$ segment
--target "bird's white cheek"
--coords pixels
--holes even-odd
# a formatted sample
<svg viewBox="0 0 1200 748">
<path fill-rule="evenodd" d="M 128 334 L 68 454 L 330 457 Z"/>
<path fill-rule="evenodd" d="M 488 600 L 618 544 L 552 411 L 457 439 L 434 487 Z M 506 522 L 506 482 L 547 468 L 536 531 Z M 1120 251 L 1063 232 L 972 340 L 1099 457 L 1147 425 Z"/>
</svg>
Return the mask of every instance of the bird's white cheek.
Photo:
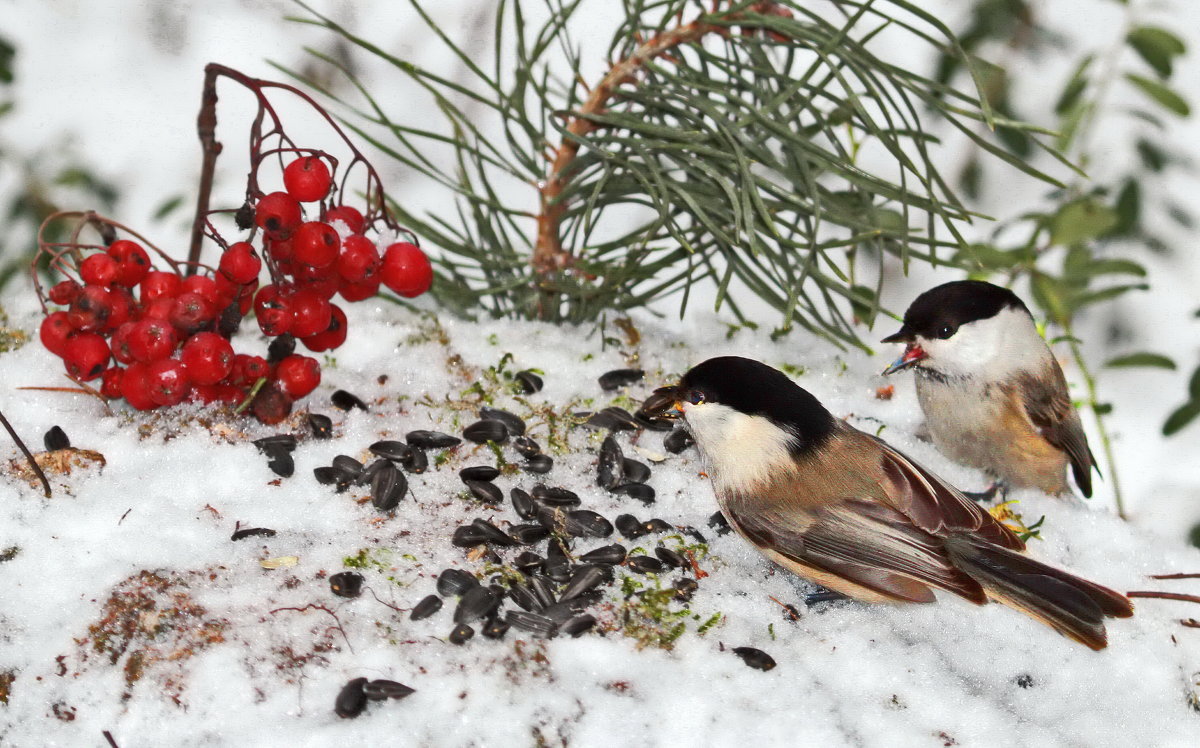
<svg viewBox="0 0 1200 748">
<path fill-rule="evenodd" d="M 747 492 L 766 481 L 776 472 L 790 461 L 790 446 L 794 438 L 792 434 L 779 428 L 766 418 L 748 415 L 716 403 L 685 406 L 685 419 L 705 460 L 708 472 L 719 492 Z"/>
</svg>

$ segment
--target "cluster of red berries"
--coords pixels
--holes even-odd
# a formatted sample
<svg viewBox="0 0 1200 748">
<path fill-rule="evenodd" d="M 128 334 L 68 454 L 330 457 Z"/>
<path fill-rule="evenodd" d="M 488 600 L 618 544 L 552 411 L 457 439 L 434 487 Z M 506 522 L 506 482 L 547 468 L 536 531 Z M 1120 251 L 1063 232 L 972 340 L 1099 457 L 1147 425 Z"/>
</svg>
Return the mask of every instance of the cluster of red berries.
<svg viewBox="0 0 1200 748">
<path fill-rule="evenodd" d="M 305 222 L 301 202 L 323 201 L 331 192 L 333 176 L 318 156 L 301 156 L 283 170 L 284 191 L 269 193 L 253 204 L 253 222 L 261 229 L 261 254 L 249 240 L 232 243 L 224 251 L 214 274 L 182 276 L 174 271 L 155 270 L 143 246 L 123 238 L 84 258 L 77 266 L 79 280 L 65 279 L 48 290 L 49 301 L 66 309 L 50 312 L 40 327 L 42 345 L 63 359 L 69 375 L 84 382 L 101 378 L 100 393 L 109 398 L 122 398 L 141 411 L 188 401 L 239 404 L 258 386 L 251 411 L 265 422 L 279 421 L 290 412 L 292 402 L 312 392 L 320 384 L 321 370 L 317 359 L 293 352 L 296 340 L 313 353 L 338 348 L 347 338 L 347 317 L 332 298 L 357 301 L 376 295 L 381 284 L 408 298 L 424 293 L 432 284 L 432 268 L 423 251 L 414 244 L 397 241 L 381 252 L 364 233 L 364 216 L 352 206 L 321 207 L 324 220 Z M 277 339 L 268 358 L 234 352 L 229 338 L 252 309 L 262 333 Z M 265 256 L 272 282 L 258 285 Z"/>
</svg>

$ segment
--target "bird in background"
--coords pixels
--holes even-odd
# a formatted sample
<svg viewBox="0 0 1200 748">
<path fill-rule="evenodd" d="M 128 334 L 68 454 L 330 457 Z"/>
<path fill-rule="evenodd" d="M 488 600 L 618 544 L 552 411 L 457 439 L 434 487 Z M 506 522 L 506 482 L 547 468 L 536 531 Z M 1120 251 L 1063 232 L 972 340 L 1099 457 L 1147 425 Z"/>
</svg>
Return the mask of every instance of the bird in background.
<svg viewBox="0 0 1200 748">
<path fill-rule="evenodd" d="M 904 353 L 882 373 L 889 375 L 909 368 L 915 372 L 918 400 L 934 445 L 951 460 L 983 470 L 1004 486 L 1034 488 L 1053 494 L 1070 493 L 1066 472 L 1069 465 L 1081 494 L 1092 496 L 1091 474 L 1096 465 L 1078 414 L 1073 407 L 1061 367 L 1039 333 L 1027 306 L 1011 291 L 986 282 L 967 280 L 942 284 L 918 296 L 907 309 L 900 330 L 882 340 L 886 343 L 905 343 Z"/>
<path fill-rule="evenodd" d="M 1132 616 L 1132 604 L 1119 593 L 1023 555 L 1024 544 L 1017 535 L 952 486 L 884 442 L 834 417 L 817 399 L 779 371 L 755 360 L 729 356 L 709 359 L 688 371 L 676 385 L 660 388 L 642 405 L 641 414 L 651 417 L 681 417 L 694 438 L 721 509 L 731 526 L 770 560 L 800 576 L 848 597 L 867 602 L 934 603 L 934 590 L 944 590 L 981 605 L 993 599 L 1039 620 L 1096 651 L 1107 646 L 1104 618 Z"/>
</svg>

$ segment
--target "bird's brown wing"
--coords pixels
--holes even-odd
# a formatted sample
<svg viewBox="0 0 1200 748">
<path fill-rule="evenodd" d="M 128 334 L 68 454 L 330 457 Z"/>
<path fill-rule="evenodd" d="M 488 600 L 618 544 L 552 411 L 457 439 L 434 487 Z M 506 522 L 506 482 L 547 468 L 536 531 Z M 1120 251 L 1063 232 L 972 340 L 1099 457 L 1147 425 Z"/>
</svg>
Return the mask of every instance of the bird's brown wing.
<svg viewBox="0 0 1200 748">
<path fill-rule="evenodd" d="M 884 500 L 918 527 L 936 536 L 943 536 L 949 533 L 967 533 L 1012 550 L 1021 551 L 1026 547 L 1018 536 L 979 505 L 962 494 L 959 490 L 882 440 L 856 431 L 856 435 L 873 440 L 881 449 L 880 463 L 882 467 Z"/>
<path fill-rule="evenodd" d="M 1092 495 L 1091 472 L 1096 462 L 1089 446 L 1078 414 L 1072 406 L 1062 371 L 1056 362 L 1050 361 L 1048 370 L 1043 370 L 1040 376 L 1022 376 L 1015 385 L 1016 393 L 1029 419 L 1050 444 L 1066 453 L 1072 465 L 1072 471 L 1077 484 L 1086 498 Z"/>
</svg>

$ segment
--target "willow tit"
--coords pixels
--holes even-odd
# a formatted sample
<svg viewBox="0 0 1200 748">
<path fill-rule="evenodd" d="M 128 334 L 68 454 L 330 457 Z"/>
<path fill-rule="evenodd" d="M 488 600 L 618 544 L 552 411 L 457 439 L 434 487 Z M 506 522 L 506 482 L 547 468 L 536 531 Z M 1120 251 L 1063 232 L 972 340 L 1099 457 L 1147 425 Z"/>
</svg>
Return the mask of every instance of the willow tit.
<svg viewBox="0 0 1200 748">
<path fill-rule="evenodd" d="M 1033 487 L 1054 495 L 1069 492 L 1065 468 L 1070 465 L 1078 488 L 1087 498 L 1092 495 L 1091 470 L 1096 466 L 1078 414 L 1072 406 L 1062 370 L 1037 330 L 1026 305 L 1012 291 L 981 281 L 957 281 L 940 285 L 918 296 L 905 313 L 902 329 L 882 341 L 906 343 L 905 353 L 884 371 L 885 376 L 911 367 L 915 371 L 917 396 L 935 447 L 956 461 L 983 470 L 1005 484 L 1017 487 Z"/>
<path fill-rule="evenodd" d="M 866 602 L 934 602 L 933 589 L 948 591 L 980 605 L 994 599 L 1035 618 L 1097 651 L 1107 646 L 1104 618 L 1132 616 L 1132 606 L 1123 595 L 1022 555 L 1024 544 L 1019 537 L 952 486 L 880 440 L 836 419 L 811 395 L 780 372 L 760 362 L 737 356 L 710 359 L 689 370 L 677 385 L 661 388 L 642 406 L 643 415 L 681 416 L 700 450 L 718 502 L 730 525 L 769 559 L 796 574 L 849 597 Z"/>
</svg>

